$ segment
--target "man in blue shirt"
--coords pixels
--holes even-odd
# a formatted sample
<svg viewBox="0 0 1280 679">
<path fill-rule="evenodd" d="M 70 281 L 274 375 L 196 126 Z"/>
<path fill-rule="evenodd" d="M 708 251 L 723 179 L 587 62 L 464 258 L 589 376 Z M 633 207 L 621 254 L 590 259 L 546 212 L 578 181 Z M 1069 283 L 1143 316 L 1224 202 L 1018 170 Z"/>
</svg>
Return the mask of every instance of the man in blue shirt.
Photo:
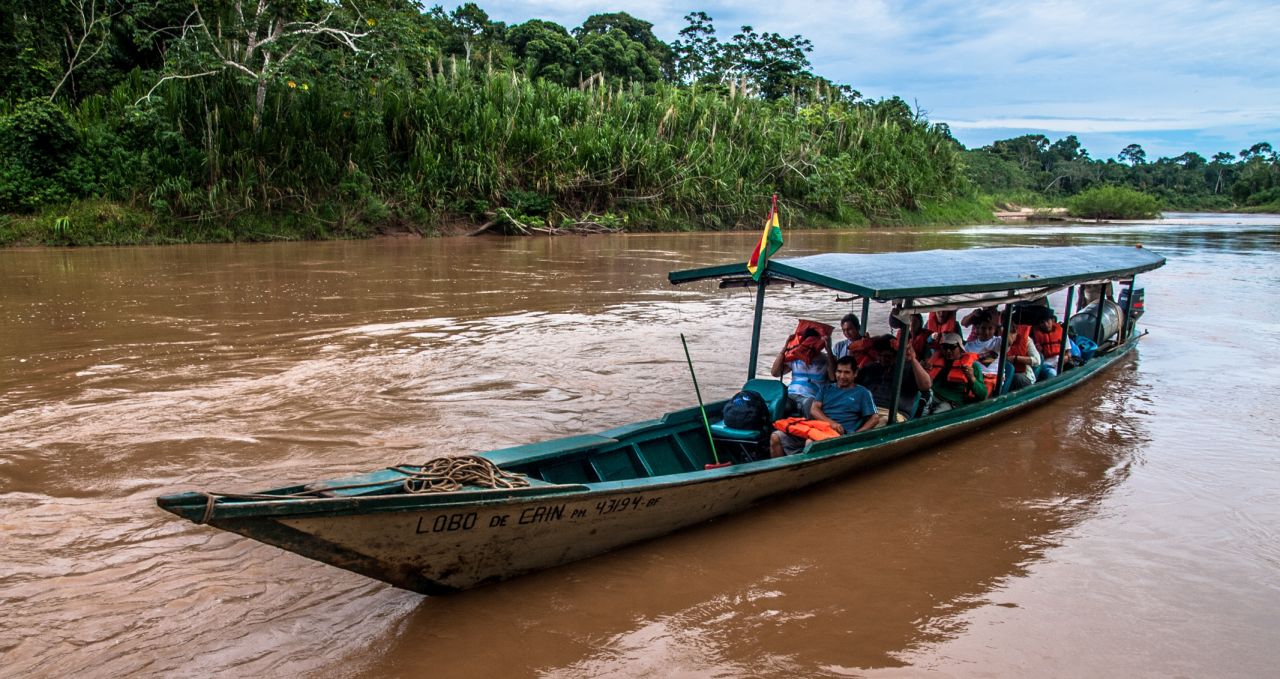
<svg viewBox="0 0 1280 679">
<path fill-rule="evenodd" d="M 866 388 L 856 384 L 857 364 L 852 357 L 846 356 L 837 360 L 835 374 L 836 382 L 822 387 L 811 406 L 810 419 L 826 422 L 839 434 L 859 432 L 875 427 L 880 421 L 871 393 Z M 784 454 L 794 454 L 803 450 L 806 439 L 776 430 L 771 437 L 771 457 L 779 457 Z"/>
</svg>

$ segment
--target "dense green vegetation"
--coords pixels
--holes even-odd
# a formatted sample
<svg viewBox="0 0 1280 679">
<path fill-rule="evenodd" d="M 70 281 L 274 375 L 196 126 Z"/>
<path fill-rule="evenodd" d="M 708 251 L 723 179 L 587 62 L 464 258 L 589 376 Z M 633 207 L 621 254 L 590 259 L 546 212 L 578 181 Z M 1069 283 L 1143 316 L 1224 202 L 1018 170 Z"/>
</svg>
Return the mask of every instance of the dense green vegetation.
<svg viewBox="0 0 1280 679">
<path fill-rule="evenodd" d="M 624 13 L 598 14 L 571 30 L 541 19 L 510 26 L 492 20 L 475 4 L 425 10 L 410 0 L 0 0 L 0 243 L 87 244 L 356 237 L 387 231 L 438 232 L 485 228 L 510 232 L 756 227 L 770 193 L 779 193 L 790 224 L 926 223 L 980 221 L 997 200 L 1049 206 L 1094 186 L 1122 185 L 1155 196 L 1165 208 L 1279 207 L 1280 169 L 1268 143 L 1207 161 L 1193 153 L 1148 163 L 1139 147 L 1127 148 L 1119 160 L 1093 161 L 1075 138 L 1018 137 L 969 152 L 897 97 L 874 101 L 811 72 L 809 41 L 745 27 L 723 40 L 706 13 L 692 12 L 678 39 L 668 45 L 653 35 L 652 24 Z"/>
<path fill-rule="evenodd" d="M 1259 211 L 1280 211 L 1280 161 L 1269 143 L 1261 142 L 1234 154 L 1220 151 L 1209 160 L 1194 152 L 1148 162 L 1142 146 L 1132 144 L 1122 150 L 1117 159 L 1092 159 L 1074 135 L 1052 142 L 1043 135 L 1026 135 L 963 152 L 968 176 L 980 190 L 1009 202 L 1024 204 L 1061 204 L 1069 198 L 1095 187 L 1110 186 L 1123 187 L 1152 196 L 1165 209 L 1210 210 L 1253 209 Z M 1095 194 L 1090 200 L 1113 200 L 1125 193 Z"/>
<path fill-rule="evenodd" d="M 1067 207 L 1070 215 L 1078 217 L 1096 219 L 1144 219 L 1157 217 L 1160 211 L 1158 202 L 1154 197 L 1123 186 L 1105 185 L 1091 187 L 1067 199 Z"/>
<path fill-rule="evenodd" d="M 743 29 L 731 41 L 719 42 L 709 16 L 696 12 L 679 41 L 668 46 L 653 36 L 650 24 L 621 13 L 593 16 L 572 32 L 545 20 L 504 27 L 473 4 L 424 12 L 404 0 L 377 3 L 118 0 L 114 2 L 1 0 L 14 9 L 0 28 L 5 102 L 0 103 L 0 145 L 9 150 L 0 166 L 0 242 L 53 244 L 356 237 L 391 228 L 427 232 L 452 223 L 522 232 L 551 228 L 729 228 L 758 224 L 769 194 L 778 192 L 792 219 L 850 223 L 912 220 L 926 207 L 939 218 L 974 219 L 958 145 L 896 98 L 872 102 L 809 72 L 806 40 Z"/>
</svg>

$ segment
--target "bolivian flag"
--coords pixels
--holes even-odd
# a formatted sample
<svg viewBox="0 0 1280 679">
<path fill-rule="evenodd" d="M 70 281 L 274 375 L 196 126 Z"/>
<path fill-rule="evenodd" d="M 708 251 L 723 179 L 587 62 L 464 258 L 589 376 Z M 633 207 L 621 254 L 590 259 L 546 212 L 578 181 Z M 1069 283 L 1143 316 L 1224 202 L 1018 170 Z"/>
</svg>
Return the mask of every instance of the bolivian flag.
<svg viewBox="0 0 1280 679">
<path fill-rule="evenodd" d="M 758 282 L 767 267 L 768 260 L 783 244 L 783 239 L 778 217 L 777 202 L 777 195 L 774 194 L 771 210 L 766 220 L 763 232 L 759 241 L 747 261 L 747 269 L 752 275 L 753 280 Z"/>
</svg>

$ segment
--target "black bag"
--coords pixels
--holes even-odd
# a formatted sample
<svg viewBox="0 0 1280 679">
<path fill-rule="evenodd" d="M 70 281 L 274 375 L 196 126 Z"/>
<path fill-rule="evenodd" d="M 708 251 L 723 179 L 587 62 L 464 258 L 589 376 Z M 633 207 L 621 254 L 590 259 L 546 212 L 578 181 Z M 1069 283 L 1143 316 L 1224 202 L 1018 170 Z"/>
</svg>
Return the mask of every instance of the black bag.
<svg viewBox="0 0 1280 679">
<path fill-rule="evenodd" d="M 722 415 L 724 424 L 734 429 L 762 431 L 769 423 L 769 414 L 766 402 L 757 392 L 743 390 L 737 393 L 723 407 Z"/>
<path fill-rule="evenodd" d="M 1032 303 L 1018 303 L 1014 305 L 1013 316 L 1013 323 L 1020 325 L 1036 325 L 1045 320 L 1055 318 L 1055 314 L 1052 309 L 1042 304 Z"/>
</svg>

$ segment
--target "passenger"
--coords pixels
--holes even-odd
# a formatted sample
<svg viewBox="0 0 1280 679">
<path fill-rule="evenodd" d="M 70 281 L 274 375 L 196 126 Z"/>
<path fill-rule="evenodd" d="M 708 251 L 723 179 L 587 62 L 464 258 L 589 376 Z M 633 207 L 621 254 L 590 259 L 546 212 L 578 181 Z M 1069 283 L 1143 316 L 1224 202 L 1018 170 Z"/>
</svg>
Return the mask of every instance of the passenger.
<svg viewBox="0 0 1280 679">
<path fill-rule="evenodd" d="M 1036 379 L 1042 381 L 1056 376 L 1057 372 L 1058 359 L 1062 351 L 1065 334 L 1063 326 L 1057 322 L 1056 318 L 1050 316 L 1034 326 L 1031 335 L 1033 341 L 1042 358 L 1042 362 L 1036 373 Z"/>
<path fill-rule="evenodd" d="M 911 347 L 915 352 L 916 358 L 923 363 L 927 361 L 929 357 L 929 335 L 924 326 L 924 321 L 921 314 L 911 314 L 910 319 L 910 341 Z"/>
<path fill-rule="evenodd" d="M 810 419 L 828 423 L 839 434 L 860 432 L 877 426 L 880 420 L 871 394 L 866 388 L 856 384 L 857 366 L 853 358 L 847 356 L 836 360 L 836 383 L 825 385 L 812 403 Z M 776 430 L 771 437 L 771 457 L 780 457 L 784 454 L 795 454 L 803 450 L 806 439 Z"/>
<path fill-rule="evenodd" d="M 859 317 L 852 313 L 848 313 L 841 320 L 840 326 L 845 339 L 841 340 L 835 344 L 832 350 L 832 356 L 836 359 L 842 358 L 847 355 L 852 355 L 861 367 L 874 360 L 868 339 L 864 337 L 861 331 Z M 835 365 L 833 361 L 829 375 L 829 379 L 834 380 L 834 373 Z"/>
<path fill-rule="evenodd" d="M 965 404 L 984 400 L 989 394 L 982 375 L 982 370 L 976 355 L 963 351 L 962 338 L 956 333 L 947 333 L 942 336 L 938 353 L 931 357 L 928 364 L 928 372 L 932 382 L 933 397 L 926 409 L 926 414 L 940 413 Z"/>
<path fill-rule="evenodd" d="M 942 333 L 960 333 L 960 328 L 955 318 L 955 310 L 945 310 L 947 311 L 930 312 L 925 328 L 929 333 L 939 335 L 935 340 L 940 341 Z"/>
<path fill-rule="evenodd" d="M 876 361 L 858 372 L 857 382 L 868 389 L 871 393 L 877 406 L 890 409 L 897 357 L 898 341 L 889 335 L 873 338 Z M 929 390 L 932 385 L 932 380 L 924 366 L 919 359 L 911 343 L 905 350 L 905 361 L 902 381 L 899 391 L 899 412 L 909 419 L 913 414 L 918 395 Z"/>
<path fill-rule="evenodd" d="M 795 335 L 789 336 L 787 343 L 777 356 L 771 368 L 772 377 L 780 378 L 790 371 L 792 379 L 788 387 L 788 399 L 793 409 L 805 418 L 810 418 L 810 406 L 822 387 L 829 383 L 829 364 L 834 363 L 830 356 L 826 340 L 818 330 L 811 327 L 804 330 L 798 343 L 794 343 Z"/>
<path fill-rule="evenodd" d="M 966 340 L 967 342 L 976 339 L 977 333 L 977 324 L 984 319 L 988 320 L 997 328 L 1003 327 L 1003 318 L 997 306 L 990 306 L 977 309 L 966 315 L 960 322 L 961 326 L 971 328 Z"/>
<path fill-rule="evenodd" d="M 994 324 L 989 320 L 989 316 L 980 316 L 974 327 L 976 331 L 976 338 L 966 342 L 964 346 L 965 351 L 976 355 L 982 370 L 988 391 L 992 395 L 1007 392 L 1012 371 L 1006 370 L 1006 383 L 996 390 L 996 382 L 998 378 L 999 364 L 998 360 L 1001 348 L 1001 341 L 996 332 Z"/>
<path fill-rule="evenodd" d="M 1032 326 L 1026 325 L 1017 325 L 1010 331 L 1007 355 L 1008 361 L 1012 369 L 1012 376 L 1011 389 L 1015 391 L 1035 383 L 1037 379 L 1037 372 L 1042 364 L 1042 358 L 1031 336 Z"/>
<path fill-rule="evenodd" d="M 1082 285 L 1080 288 L 1082 301 L 1081 306 L 1082 309 L 1097 300 L 1101 296 L 1110 301 L 1114 301 L 1114 285 L 1109 281 L 1095 285 Z"/>
</svg>

